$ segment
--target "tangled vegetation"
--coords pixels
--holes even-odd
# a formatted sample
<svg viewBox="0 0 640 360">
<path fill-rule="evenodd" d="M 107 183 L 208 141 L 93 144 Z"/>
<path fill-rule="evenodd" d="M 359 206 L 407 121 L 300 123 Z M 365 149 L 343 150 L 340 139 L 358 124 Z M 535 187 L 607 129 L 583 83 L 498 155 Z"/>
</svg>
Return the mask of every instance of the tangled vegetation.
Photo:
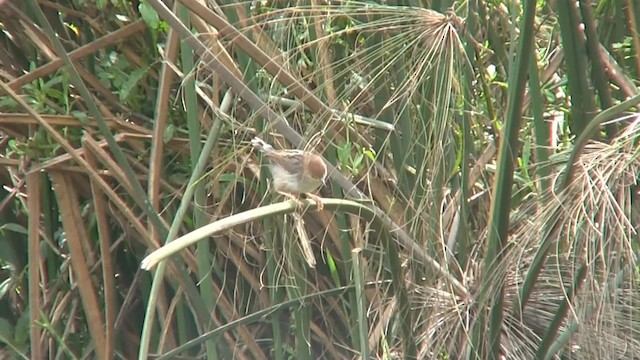
<svg viewBox="0 0 640 360">
<path fill-rule="evenodd" d="M 0 183 L 0 357 L 4 359 L 189 359 L 640 359 L 640 303 L 638 223 L 639 132 L 640 8 L 634 1 L 441 1 L 219 2 L 140 0 L 27 0 L 20 2 L 0 1 Z M 258 135 L 278 148 L 308 149 L 322 154 L 329 164 L 329 183 L 320 190 L 325 209 L 317 211 L 313 200 L 288 201 L 272 191 L 265 161 L 249 144 Z"/>
</svg>

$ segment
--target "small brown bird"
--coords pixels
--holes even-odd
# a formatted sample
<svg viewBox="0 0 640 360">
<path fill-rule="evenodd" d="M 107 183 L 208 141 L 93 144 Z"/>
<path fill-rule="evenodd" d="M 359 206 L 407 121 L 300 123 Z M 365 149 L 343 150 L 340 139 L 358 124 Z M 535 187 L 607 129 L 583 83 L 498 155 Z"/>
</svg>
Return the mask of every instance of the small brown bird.
<svg viewBox="0 0 640 360">
<path fill-rule="evenodd" d="M 298 194 L 305 194 L 310 198 L 316 201 L 318 210 L 323 209 L 322 199 L 313 193 L 325 183 L 327 175 L 327 167 L 322 157 L 313 152 L 301 150 L 277 150 L 260 138 L 256 137 L 251 140 L 251 144 L 262 152 L 269 161 L 269 167 L 272 175 L 274 187 L 277 192 L 298 201 Z"/>
</svg>

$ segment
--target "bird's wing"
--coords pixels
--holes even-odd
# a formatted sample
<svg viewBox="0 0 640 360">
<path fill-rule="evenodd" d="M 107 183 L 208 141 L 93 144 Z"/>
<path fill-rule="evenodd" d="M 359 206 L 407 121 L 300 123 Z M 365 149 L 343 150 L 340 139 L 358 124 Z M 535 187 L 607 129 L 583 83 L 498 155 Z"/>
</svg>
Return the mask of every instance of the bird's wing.
<svg viewBox="0 0 640 360">
<path fill-rule="evenodd" d="M 265 155 L 273 164 L 281 167 L 287 171 L 291 173 L 301 173 L 302 159 L 303 152 L 299 150 L 283 150 L 267 153 Z M 291 157 L 298 158 L 292 161 Z"/>
</svg>

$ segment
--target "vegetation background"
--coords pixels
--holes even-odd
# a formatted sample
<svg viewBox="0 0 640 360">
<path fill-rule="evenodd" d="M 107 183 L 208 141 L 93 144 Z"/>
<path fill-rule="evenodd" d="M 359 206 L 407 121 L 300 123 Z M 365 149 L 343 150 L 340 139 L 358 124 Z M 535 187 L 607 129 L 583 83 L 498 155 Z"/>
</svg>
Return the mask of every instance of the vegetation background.
<svg viewBox="0 0 640 360">
<path fill-rule="evenodd" d="M 640 302 L 638 256 L 638 118 L 640 58 L 640 4 L 634 0 L 602 1 L 398 0 L 380 1 L 255 1 L 0 0 L 0 357 L 4 359 L 372 359 L 640 359 Z M 248 143 L 257 134 L 280 148 L 308 148 L 322 153 L 331 165 L 331 183 L 320 192 L 327 200 L 323 212 L 281 201 L 268 188 L 268 171 Z M 177 243 L 162 256 L 145 259 L 149 272 L 139 268 L 144 258 L 167 242 Z"/>
</svg>

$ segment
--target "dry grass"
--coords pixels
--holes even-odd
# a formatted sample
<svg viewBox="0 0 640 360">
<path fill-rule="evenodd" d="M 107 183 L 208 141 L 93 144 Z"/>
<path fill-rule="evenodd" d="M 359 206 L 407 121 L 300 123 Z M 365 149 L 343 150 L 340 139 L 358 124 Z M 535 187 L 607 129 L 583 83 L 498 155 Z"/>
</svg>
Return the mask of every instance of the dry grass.
<svg viewBox="0 0 640 360">
<path fill-rule="evenodd" d="M 509 243 L 496 273 L 485 274 L 487 236 L 497 142 L 507 105 L 509 32 L 493 26 L 514 26 L 506 8 L 481 4 L 475 11 L 491 14 L 471 30 L 461 7 L 445 14 L 426 9 L 343 2 L 291 7 L 276 2 L 223 4 L 213 11 L 192 0 L 184 0 L 184 9 L 167 9 L 180 17 L 160 24 L 139 16 L 159 9 L 155 0 L 137 9 L 127 2 L 99 9 L 95 3 L 81 12 L 66 2 L 38 1 L 56 35 L 22 4 L 0 2 L 0 21 L 4 34 L 0 107 L 0 220 L 0 266 L 2 322 L 2 341 L 12 357 L 128 358 L 153 354 L 249 359 L 349 359 L 361 357 L 364 346 L 374 358 L 455 359 L 474 355 L 473 333 L 491 306 L 482 295 L 505 289 L 501 352 L 509 359 L 532 359 L 545 339 L 550 338 L 552 353 L 575 359 L 632 358 L 640 354 L 637 287 L 637 159 L 635 126 L 620 120 L 618 137 L 590 141 L 575 164 L 572 180 L 563 191 L 539 192 L 541 179 L 554 181 L 563 173 L 573 141 L 570 130 L 563 128 L 547 162 L 535 162 L 536 139 L 524 128 L 512 203 Z M 323 212 L 290 208 L 269 191 L 268 173 L 247 141 L 258 134 L 280 147 L 314 148 L 331 163 L 332 183 L 320 193 L 330 200 Z M 139 269 L 143 257 L 181 235 L 197 238 L 153 274 Z M 559 46 L 549 35 L 555 12 L 540 24 L 537 46 Z M 561 88 L 564 68 L 549 65 L 541 81 Z M 557 114 L 570 100 L 552 97 L 542 110 Z M 527 95 L 525 113 L 539 109 L 530 89 Z M 187 17 L 198 36 L 179 30 Z M 213 225 L 233 221 L 214 232 L 193 233 Z M 540 165 L 551 170 L 545 179 L 537 177 Z M 529 276 L 536 281 L 525 289 Z M 625 72 L 612 81 L 624 81 Z"/>
</svg>

